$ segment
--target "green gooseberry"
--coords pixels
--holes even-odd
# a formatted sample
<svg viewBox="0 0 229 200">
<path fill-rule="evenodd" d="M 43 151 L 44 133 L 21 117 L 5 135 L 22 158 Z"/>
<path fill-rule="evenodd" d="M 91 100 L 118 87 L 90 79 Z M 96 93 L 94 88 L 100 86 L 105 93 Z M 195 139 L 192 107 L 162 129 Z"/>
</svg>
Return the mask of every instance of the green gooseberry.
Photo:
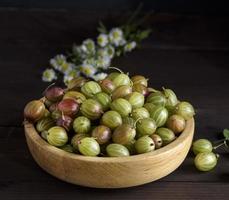
<svg viewBox="0 0 229 200">
<path fill-rule="evenodd" d="M 107 155 L 110 157 L 122 157 L 129 156 L 130 154 L 128 149 L 124 146 L 120 144 L 119 144 L 111 143 L 113 144 L 109 144 L 106 148 Z"/>
<path fill-rule="evenodd" d="M 142 107 L 144 104 L 145 99 L 144 95 L 143 95 L 140 93 L 136 92 L 132 92 L 132 93 L 126 96 L 125 99 L 127 99 L 132 106 L 133 109 Z"/>
<path fill-rule="evenodd" d="M 94 138 L 90 137 L 86 137 L 84 138 L 79 141 L 78 148 L 80 153 L 86 156 L 98 156 L 96 155 L 100 154 L 100 147 L 98 143 Z"/>
<path fill-rule="evenodd" d="M 72 153 L 74 152 L 74 148 L 71 146 L 73 145 L 67 144 L 59 148 L 67 152 Z"/>
<path fill-rule="evenodd" d="M 176 114 L 181 116 L 186 120 L 190 119 L 191 118 L 195 115 L 195 112 L 193 107 L 190 103 L 183 101 L 184 102 L 179 102 L 176 106 L 174 111 L 175 113 Z"/>
<path fill-rule="evenodd" d="M 150 118 L 145 118 L 138 120 L 136 125 L 137 131 L 141 136 L 148 135 L 150 135 L 154 133 L 155 132 L 157 127 L 156 128 L 156 124 L 154 120 Z"/>
<path fill-rule="evenodd" d="M 47 139 L 48 143 L 54 146 L 59 147 L 60 147 L 66 144 L 68 140 L 68 136 L 67 133 L 64 128 L 57 126 L 55 126 L 53 127 L 48 130 Z"/>
<path fill-rule="evenodd" d="M 79 134 L 75 134 L 72 138 L 71 140 L 71 144 L 76 152 L 77 150 L 78 152 L 78 147 L 80 140 L 86 137 L 90 137 L 89 136 L 88 134 L 78 133 Z"/>
<path fill-rule="evenodd" d="M 125 143 L 125 147 L 129 150 L 130 155 L 132 155 L 136 154 L 135 144 L 136 140 L 134 139 L 132 140 L 126 144 Z"/>
<path fill-rule="evenodd" d="M 102 107 L 100 103 L 93 99 L 89 99 L 85 100 L 82 104 L 80 108 L 80 110 L 83 115 L 91 120 L 95 120 L 100 118 L 100 117 L 103 112 Z"/>
<path fill-rule="evenodd" d="M 135 148 L 137 153 L 140 154 L 150 152 L 154 150 L 155 149 L 155 145 L 153 139 L 148 136 L 143 136 L 139 138 L 135 143 Z"/>
<path fill-rule="evenodd" d="M 166 99 L 166 98 L 163 93 L 159 92 L 154 92 L 152 93 L 147 97 L 146 102 L 149 103 L 153 103 L 154 105 L 158 105 L 165 106 L 167 100 Z"/>
<path fill-rule="evenodd" d="M 55 126 L 55 120 L 50 117 L 46 117 L 41 119 L 37 122 L 36 126 L 36 130 L 39 132 L 42 132 L 47 130 L 54 126 Z"/>
<path fill-rule="evenodd" d="M 118 87 L 112 92 L 112 100 L 114 100 L 118 98 L 123 98 L 132 93 L 132 87 L 128 85 L 122 85 Z"/>
<path fill-rule="evenodd" d="M 156 134 L 160 136 L 163 142 L 163 146 L 164 146 L 170 143 L 175 140 L 176 137 L 175 136 L 174 132 L 171 130 L 167 128 L 159 128 L 156 130 Z"/>
<path fill-rule="evenodd" d="M 122 118 L 122 123 L 124 124 L 128 124 L 133 127 L 135 126 L 135 120 L 131 117 L 127 116 Z"/>
<path fill-rule="evenodd" d="M 105 112 L 102 117 L 101 120 L 101 124 L 102 124 L 108 127 L 113 130 L 114 129 L 122 124 L 122 118 L 120 114 L 116 111 L 111 110 L 106 112 Z"/>
<path fill-rule="evenodd" d="M 119 144 L 125 145 L 127 144 L 135 138 L 136 134 L 136 130 L 131 125 L 127 124 L 123 124 L 119 126 L 114 130 L 112 137 L 113 142 Z"/>
<path fill-rule="evenodd" d="M 100 93 L 95 94 L 93 98 L 98 102 L 101 104 L 103 111 L 104 111 L 108 110 L 111 102 L 111 98 L 108 94 L 104 92 L 100 92 Z"/>
<path fill-rule="evenodd" d="M 163 92 L 166 98 L 166 106 L 175 106 L 178 102 L 178 100 L 176 94 L 172 91 L 174 90 L 163 88 Z"/>
<path fill-rule="evenodd" d="M 194 163 L 197 169 L 201 171 L 209 171 L 213 169 L 217 164 L 217 157 L 214 153 L 210 152 L 203 152 L 205 153 L 201 153 L 197 154 L 197 155 L 194 160 Z"/>
<path fill-rule="evenodd" d="M 145 86 L 146 88 L 148 85 L 148 78 L 147 80 L 144 76 L 140 75 L 136 75 L 131 77 L 131 82 L 132 80 L 133 84 L 140 84 Z"/>
<path fill-rule="evenodd" d="M 132 111 L 132 107 L 130 103 L 125 99 L 121 98 L 117 98 L 119 99 L 115 99 L 110 105 L 111 110 L 117 111 L 122 117 L 128 116 L 131 112 Z"/>
<path fill-rule="evenodd" d="M 155 107 L 157 106 L 152 103 L 145 103 L 144 105 L 144 109 L 145 107 L 147 109 L 150 114 L 154 108 Z"/>
<path fill-rule="evenodd" d="M 131 81 L 130 83 L 130 79 L 129 76 L 123 73 L 120 73 L 120 74 L 116 76 L 113 80 L 114 85 L 117 87 L 121 86 L 122 85 L 130 85 Z"/>
<path fill-rule="evenodd" d="M 150 116 L 150 115 L 147 109 L 143 107 L 139 108 L 137 108 L 132 111 L 131 113 L 131 117 L 135 120 L 146 118 L 149 118 Z"/>
<path fill-rule="evenodd" d="M 76 118 L 73 123 L 73 128 L 76 133 L 81 133 L 85 134 L 89 132 L 91 127 L 91 123 L 89 119 L 88 118 L 83 116 L 80 116 Z"/>
<path fill-rule="evenodd" d="M 109 75 L 105 78 L 112 81 L 121 73 L 117 72 L 113 72 L 109 74 L 107 74 Z"/>
<path fill-rule="evenodd" d="M 77 91 L 70 91 L 66 92 L 63 98 L 64 99 L 69 99 L 69 98 L 74 100 L 79 104 L 81 104 L 84 100 L 85 102 L 86 98 L 85 95 Z"/>
<path fill-rule="evenodd" d="M 166 122 L 168 118 L 168 112 L 166 108 L 162 106 L 156 106 L 151 110 L 150 115 L 150 117 L 155 120 L 157 127 L 159 127 L 163 126 Z"/>
<path fill-rule="evenodd" d="M 193 141 L 192 150 L 195 155 L 197 155 L 199 153 L 205 153 L 205 152 L 207 153 L 212 152 L 213 147 L 211 142 L 209 140 L 205 139 L 200 139 L 196 140 L 194 143 Z"/>
<path fill-rule="evenodd" d="M 86 82 L 81 88 L 81 91 L 86 97 L 91 98 L 96 94 L 102 91 L 100 86 L 97 82 L 93 81 L 88 81 L 90 82 Z"/>
</svg>

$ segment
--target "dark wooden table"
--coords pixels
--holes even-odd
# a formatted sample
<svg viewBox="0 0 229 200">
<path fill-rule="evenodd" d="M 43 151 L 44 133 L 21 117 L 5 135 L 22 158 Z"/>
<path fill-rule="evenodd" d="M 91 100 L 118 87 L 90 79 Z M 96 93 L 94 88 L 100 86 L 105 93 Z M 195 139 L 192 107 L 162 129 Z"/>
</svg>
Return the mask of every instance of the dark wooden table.
<svg viewBox="0 0 229 200">
<path fill-rule="evenodd" d="M 70 48 L 73 42 L 79 42 L 85 38 L 95 36 L 96 22 L 105 16 L 95 13 L 73 12 L 62 10 L 58 11 L 4 9 L 0 11 L 0 67 L 1 71 L 0 86 L 1 95 L 0 130 L 0 199 L 4 200 L 13 199 L 57 199 L 158 199 L 186 199 L 229 199 L 229 159 L 228 152 L 223 150 L 217 166 L 214 170 L 208 173 L 197 172 L 193 164 L 193 155 L 189 155 L 181 166 L 172 174 L 158 181 L 141 186 L 127 189 L 119 189 L 111 190 L 86 188 L 69 184 L 56 179 L 43 171 L 34 161 L 29 152 L 26 144 L 22 124 L 23 119 L 22 115 L 23 107 L 29 100 L 39 98 L 47 84 L 42 82 L 40 78 L 42 70 L 48 65 L 49 58 Z M 154 33 L 143 44 L 142 48 L 114 61 L 114 65 L 133 74 L 137 73 L 145 75 L 150 78 L 151 86 L 159 88 L 163 86 L 173 88 L 181 99 L 191 101 L 197 110 L 195 137 L 216 140 L 223 128 L 229 127 L 229 32 L 228 28 L 229 18 L 225 17 L 210 17 L 156 15 L 150 21 L 155 29 Z M 106 16 L 112 21 L 114 17 Z"/>
</svg>

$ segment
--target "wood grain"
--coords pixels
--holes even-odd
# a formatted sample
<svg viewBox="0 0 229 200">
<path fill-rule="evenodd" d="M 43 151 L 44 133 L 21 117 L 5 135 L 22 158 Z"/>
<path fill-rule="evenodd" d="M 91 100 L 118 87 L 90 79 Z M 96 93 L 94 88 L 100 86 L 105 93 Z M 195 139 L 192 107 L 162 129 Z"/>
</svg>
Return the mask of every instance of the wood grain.
<svg viewBox="0 0 229 200">
<path fill-rule="evenodd" d="M 174 171 L 184 160 L 190 148 L 194 132 L 194 119 L 190 119 L 187 123 L 184 131 L 175 141 L 164 147 L 155 151 L 145 154 L 127 157 L 113 158 L 89 157 L 71 154 L 50 145 L 41 138 L 35 129 L 33 125 L 27 122 L 25 124 L 25 132 L 27 143 L 31 153 L 35 160 L 45 171 L 62 180 L 79 185 L 98 188 L 119 188 L 128 187 L 145 184 L 159 179 Z"/>
</svg>

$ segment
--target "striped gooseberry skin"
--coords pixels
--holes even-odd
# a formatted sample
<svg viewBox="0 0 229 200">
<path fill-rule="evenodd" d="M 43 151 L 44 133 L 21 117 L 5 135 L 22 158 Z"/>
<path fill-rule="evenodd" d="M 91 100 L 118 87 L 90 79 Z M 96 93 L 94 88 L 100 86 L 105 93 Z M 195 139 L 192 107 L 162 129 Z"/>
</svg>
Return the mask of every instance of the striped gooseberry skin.
<svg viewBox="0 0 229 200">
<path fill-rule="evenodd" d="M 91 98 L 96 94 L 102 91 L 100 86 L 97 82 L 93 81 L 88 81 L 90 82 L 86 82 L 81 88 L 81 91 L 86 97 Z"/>
<path fill-rule="evenodd" d="M 182 116 L 178 115 L 171 115 L 168 119 L 166 123 L 166 126 L 170 129 L 176 134 L 181 133 L 185 128 L 186 123 L 184 118 Z"/>
<path fill-rule="evenodd" d="M 100 154 L 100 147 L 98 143 L 94 138 L 90 137 L 86 137 L 84 138 L 79 141 L 78 148 L 80 153 L 86 156 L 98 156 L 96 155 Z"/>
<path fill-rule="evenodd" d="M 75 118 L 73 122 L 73 128 L 76 133 L 81 133 L 85 134 L 88 133 L 91 127 L 91 123 L 89 119 L 88 118 L 83 116 L 78 116 L 80 117 Z"/>
<path fill-rule="evenodd" d="M 63 128 L 59 126 L 55 126 L 53 127 L 48 130 L 47 139 L 47 140 L 51 145 L 59 147 L 62 146 L 66 144 L 68 140 L 68 136 L 66 130 Z"/>
<path fill-rule="evenodd" d="M 211 170 L 216 166 L 217 162 L 217 158 L 215 154 L 211 152 L 204 152 L 206 153 L 201 153 L 197 154 L 197 155 L 194 160 L 194 163 L 197 169 L 201 171 L 209 171 Z"/>
<path fill-rule="evenodd" d="M 140 84 L 145 86 L 146 88 L 148 85 L 148 81 L 144 76 L 140 75 L 136 75 L 131 77 L 131 82 L 132 80 L 133 84 Z"/>
<path fill-rule="evenodd" d="M 147 109 L 143 107 L 134 109 L 133 110 L 131 113 L 131 117 L 135 120 L 146 118 L 149 118 L 150 116 L 150 115 Z"/>
<path fill-rule="evenodd" d="M 108 127 L 113 130 L 114 129 L 122 124 L 122 118 L 120 114 L 116 111 L 111 110 L 106 112 L 105 112 L 102 117 L 101 120 L 101 124 L 102 124 Z"/>
<path fill-rule="evenodd" d="M 134 139 L 136 135 L 136 131 L 135 128 L 134 128 L 128 124 L 123 124 L 119 126 L 114 130 L 112 137 L 113 142 L 119 144 L 125 145 L 127 144 Z"/>
<path fill-rule="evenodd" d="M 81 113 L 86 117 L 92 120 L 94 120 L 99 119 L 103 112 L 101 104 L 95 100 L 91 99 L 86 99 L 88 100 L 85 100 L 82 104 L 80 108 Z"/>
<path fill-rule="evenodd" d="M 133 109 L 142 107 L 144 104 L 145 99 L 144 95 L 140 94 L 142 93 L 136 92 L 132 92 L 132 93 L 126 96 L 125 99 L 127 99 L 132 106 Z"/>
<path fill-rule="evenodd" d="M 77 103 L 81 104 L 82 102 L 86 100 L 85 94 L 84 96 L 82 93 L 81 93 L 77 91 L 69 91 L 64 95 L 63 99 L 74 99 Z"/>
<path fill-rule="evenodd" d="M 131 86 L 127 85 L 123 85 L 118 87 L 112 92 L 112 100 L 114 100 L 118 98 L 123 98 L 132 93 L 132 89 Z"/>
<path fill-rule="evenodd" d="M 123 73 L 118 73 L 120 74 L 116 76 L 113 80 L 114 85 L 117 87 L 124 85 L 130 85 L 130 80 L 129 76 Z"/>
<path fill-rule="evenodd" d="M 98 143 L 100 144 L 104 144 L 108 143 L 111 138 L 112 133 L 111 132 L 110 128 L 103 125 L 100 125 L 95 128 L 93 130 L 91 134 L 93 138 L 95 138 Z"/>
<path fill-rule="evenodd" d="M 68 90 L 80 90 L 80 89 L 87 81 L 84 77 L 78 76 L 80 77 L 77 77 L 73 79 L 70 81 L 69 82 L 67 85 Z"/>
<path fill-rule="evenodd" d="M 172 142 L 176 138 L 174 132 L 167 128 L 158 128 L 155 133 L 161 137 L 163 143 L 163 147 L 164 146 Z"/>
<path fill-rule="evenodd" d="M 137 123 L 136 125 L 137 131 L 141 136 L 148 135 L 150 135 L 154 133 L 155 132 L 157 127 L 156 128 L 156 124 L 154 120 L 150 118 L 142 118 L 144 119 L 140 119 Z"/>
<path fill-rule="evenodd" d="M 45 107 L 44 103 L 38 100 L 35 100 L 31 101 L 25 106 L 24 111 L 24 117 L 28 120 L 32 122 L 36 122 L 37 121 L 43 117 L 45 113 Z"/>
<path fill-rule="evenodd" d="M 135 148 L 138 154 L 140 154 L 150 152 L 154 150 L 155 149 L 155 145 L 153 139 L 148 136 L 143 136 L 139 138 L 135 143 Z"/>
<path fill-rule="evenodd" d="M 36 126 L 36 130 L 39 132 L 45 131 L 49 129 L 54 126 L 55 126 L 55 120 L 50 117 L 46 117 L 41 119 L 37 122 Z"/>
<path fill-rule="evenodd" d="M 104 92 L 100 92 L 100 93 L 95 94 L 93 98 L 94 99 L 100 103 L 102 107 L 103 111 L 104 111 L 108 110 L 111 102 L 111 98 L 108 94 Z"/>
<path fill-rule="evenodd" d="M 152 93 L 147 97 L 146 102 L 149 103 L 153 103 L 154 105 L 158 105 L 165 106 L 166 102 L 166 97 L 160 92 L 156 92 Z"/>
<path fill-rule="evenodd" d="M 119 99 L 116 99 L 112 102 L 110 106 L 111 110 L 117 111 L 122 117 L 128 116 L 131 112 L 132 111 L 132 107 L 130 103 L 125 99 L 121 98 L 117 98 Z"/>
<path fill-rule="evenodd" d="M 88 134 L 78 133 L 79 134 L 75 134 L 72 138 L 71 140 L 71 144 L 76 152 L 77 150 L 78 152 L 78 147 L 80 140 L 86 137 L 90 137 L 89 136 Z"/>
<path fill-rule="evenodd" d="M 205 139 L 200 139 L 196 140 L 194 143 L 193 141 L 192 150 L 195 155 L 197 155 L 199 153 L 207 153 L 211 152 L 213 148 L 212 144 L 209 140 Z"/>
<path fill-rule="evenodd" d="M 135 121 L 132 117 L 126 116 L 128 117 L 123 117 L 122 120 L 122 124 L 128 124 L 133 127 L 135 126 Z"/>
<path fill-rule="evenodd" d="M 109 157 L 120 157 L 129 156 L 130 154 L 128 149 L 124 146 L 120 144 L 118 144 L 112 143 L 114 144 L 109 144 L 106 148 L 106 152 Z"/>
<path fill-rule="evenodd" d="M 166 108 L 162 106 L 156 106 L 151 110 L 150 115 L 150 117 L 155 120 L 157 127 L 159 127 L 163 126 L 166 122 L 168 118 L 168 112 Z"/>
<path fill-rule="evenodd" d="M 195 112 L 193 107 L 190 103 L 183 101 L 184 102 L 179 102 L 176 106 L 174 110 L 175 114 L 181 115 L 185 120 L 187 120 L 191 118 L 195 115 Z"/>
<path fill-rule="evenodd" d="M 74 116 L 76 113 L 77 115 L 77 113 L 79 109 L 79 105 L 75 100 L 71 99 L 64 99 L 58 103 L 57 107 L 60 112 L 66 115 L 70 116 Z"/>
<path fill-rule="evenodd" d="M 172 91 L 174 90 L 163 88 L 163 92 L 166 98 L 166 106 L 175 106 L 178 102 L 178 100 L 176 94 Z"/>
<path fill-rule="evenodd" d="M 148 111 L 150 113 L 156 105 L 155 105 L 152 103 L 145 103 L 144 105 L 144 109 L 145 107 Z"/>
<path fill-rule="evenodd" d="M 145 96 L 146 97 L 149 93 L 148 88 L 145 86 L 141 84 L 138 83 L 133 85 L 133 90 L 134 92 L 138 92 Z"/>
<path fill-rule="evenodd" d="M 115 86 L 112 81 L 106 78 L 106 79 L 100 81 L 100 83 L 99 83 L 102 90 L 104 92 L 108 94 L 110 94 L 115 90 Z"/>
</svg>

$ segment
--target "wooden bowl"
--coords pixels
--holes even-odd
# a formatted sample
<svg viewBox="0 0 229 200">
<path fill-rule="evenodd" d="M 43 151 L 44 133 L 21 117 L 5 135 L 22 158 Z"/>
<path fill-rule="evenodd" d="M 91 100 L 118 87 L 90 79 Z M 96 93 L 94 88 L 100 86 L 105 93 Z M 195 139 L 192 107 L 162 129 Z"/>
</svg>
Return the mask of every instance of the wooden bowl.
<svg viewBox="0 0 229 200">
<path fill-rule="evenodd" d="M 149 153 L 127 157 L 112 158 L 106 157 L 87 157 L 80 155 L 69 153 L 50 145 L 44 140 L 39 135 L 32 124 L 28 123 L 25 123 L 25 134 L 28 146 L 33 157 L 40 167 L 52 175 L 64 181 L 78 185 L 99 188 L 122 188 L 140 185 L 154 181 L 167 175 L 174 171 L 184 160 L 190 148 L 194 132 L 194 119 L 190 119 L 187 123 L 184 131 L 175 141 L 162 148 Z"/>
</svg>

